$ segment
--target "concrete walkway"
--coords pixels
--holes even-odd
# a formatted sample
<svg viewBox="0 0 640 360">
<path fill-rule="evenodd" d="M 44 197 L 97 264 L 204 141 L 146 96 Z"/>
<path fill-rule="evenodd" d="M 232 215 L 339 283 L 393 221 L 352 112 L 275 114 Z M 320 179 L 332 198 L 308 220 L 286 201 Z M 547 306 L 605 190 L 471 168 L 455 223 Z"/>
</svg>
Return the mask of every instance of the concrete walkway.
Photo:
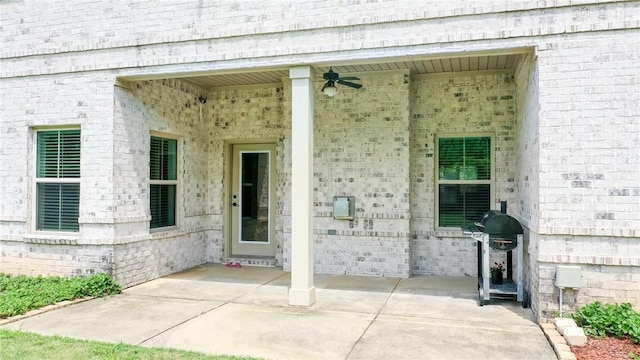
<svg viewBox="0 0 640 360">
<path fill-rule="evenodd" d="M 477 306 L 476 278 L 423 276 L 406 279 L 334 275 L 316 275 L 315 282 L 317 289 L 317 302 L 310 308 L 288 307 L 289 274 L 279 269 L 254 267 L 228 268 L 222 265 L 207 264 L 130 288 L 120 295 L 83 302 L 8 324 L 3 327 L 44 334 L 94 340 L 183 349 L 212 354 L 244 355 L 268 359 L 514 359 L 556 360 L 555 354 L 530 312 L 514 302 L 502 302 L 481 307 Z"/>
</svg>

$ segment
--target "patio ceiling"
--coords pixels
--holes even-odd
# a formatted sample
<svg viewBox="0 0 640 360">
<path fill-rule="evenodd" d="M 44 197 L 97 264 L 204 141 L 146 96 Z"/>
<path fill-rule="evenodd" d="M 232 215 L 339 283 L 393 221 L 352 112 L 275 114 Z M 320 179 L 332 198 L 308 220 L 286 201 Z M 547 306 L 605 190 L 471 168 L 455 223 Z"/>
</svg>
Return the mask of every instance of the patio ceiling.
<svg viewBox="0 0 640 360">
<path fill-rule="evenodd" d="M 432 74 L 477 71 L 513 71 L 522 57 L 522 53 L 507 54 L 468 56 L 428 59 L 409 59 L 405 61 L 394 59 L 393 61 L 375 62 L 363 64 L 339 64 L 333 65 L 333 70 L 341 74 L 402 70 L 409 69 L 412 74 Z M 263 69 L 247 72 L 199 75 L 178 77 L 179 79 L 204 89 L 208 89 L 220 87 L 279 83 L 290 74 L 288 68 L 278 68 L 274 69 Z M 322 74 L 329 70 L 329 66 L 314 65 L 317 77 L 321 78 Z"/>
</svg>

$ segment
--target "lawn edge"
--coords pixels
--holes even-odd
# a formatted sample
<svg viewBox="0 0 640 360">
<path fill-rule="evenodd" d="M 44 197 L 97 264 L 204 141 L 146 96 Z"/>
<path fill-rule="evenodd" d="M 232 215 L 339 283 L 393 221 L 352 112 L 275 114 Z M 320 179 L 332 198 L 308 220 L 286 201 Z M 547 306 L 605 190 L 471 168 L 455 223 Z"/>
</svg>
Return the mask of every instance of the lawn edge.
<svg viewBox="0 0 640 360">
<path fill-rule="evenodd" d="M 62 308 L 79 303 L 95 299 L 94 297 L 85 297 L 72 300 L 68 300 L 53 304 L 40 308 L 29 311 L 23 314 L 10 317 L 4 319 L 0 319 L 0 326 L 1 326 L 21 320 L 32 317 L 51 311 Z"/>
</svg>

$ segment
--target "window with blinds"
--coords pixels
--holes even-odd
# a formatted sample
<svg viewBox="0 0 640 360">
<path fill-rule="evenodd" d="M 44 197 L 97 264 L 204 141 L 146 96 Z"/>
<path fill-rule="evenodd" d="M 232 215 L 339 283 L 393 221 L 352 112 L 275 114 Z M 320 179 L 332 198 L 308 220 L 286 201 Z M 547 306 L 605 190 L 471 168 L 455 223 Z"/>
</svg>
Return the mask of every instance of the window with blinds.
<svg viewBox="0 0 640 360">
<path fill-rule="evenodd" d="M 36 230 L 43 231 L 63 231 L 76 232 L 80 229 L 78 224 L 80 187 L 80 150 L 81 142 L 79 129 L 71 129 L 67 130 L 50 130 L 37 132 L 36 187 Z"/>
<path fill-rule="evenodd" d="M 174 139 L 152 136 L 150 143 L 150 209 L 151 217 L 150 228 L 156 228 L 172 226 L 176 226 L 176 194 L 178 182 L 177 181 L 177 140 Z"/>
<path fill-rule="evenodd" d="M 491 136 L 464 136 L 456 135 L 455 137 L 441 136 L 437 138 L 437 150 L 436 167 L 438 176 L 436 178 L 437 197 L 436 222 L 438 227 L 458 227 L 472 224 L 480 219 L 483 214 L 490 209 L 490 202 L 493 182 L 491 140 Z"/>
</svg>

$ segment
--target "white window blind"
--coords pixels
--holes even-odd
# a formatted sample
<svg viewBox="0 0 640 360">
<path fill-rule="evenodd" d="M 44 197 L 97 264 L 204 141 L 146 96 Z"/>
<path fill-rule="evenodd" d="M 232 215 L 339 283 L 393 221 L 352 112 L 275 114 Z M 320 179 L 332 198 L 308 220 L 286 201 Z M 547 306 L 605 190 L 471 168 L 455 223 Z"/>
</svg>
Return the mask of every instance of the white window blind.
<svg viewBox="0 0 640 360">
<path fill-rule="evenodd" d="M 80 129 L 67 130 L 37 131 L 36 187 L 36 230 L 71 231 L 79 231 L 78 223 L 80 188 Z"/>
<path fill-rule="evenodd" d="M 155 228 L 172 226 L 176 225 L 176 201 L 177 179 L 177 140 L 173 139 L 152 136 L 150 147 L 150 204 L 151 220 L 150 227 Z"/>
<path fill-rule="evenodd" d="M 456 137 L 438 137 L 437 142 L 438 149 L 437 166 L 438 175 L 436 179 L 438 192 L 437 213 L 437 227 L 458 227 L 472 224 L 480 219 L 483 213 L 490 209 L 490 204 L 492 180 L 491 136 L 458 136 Z"/>
</svg>

